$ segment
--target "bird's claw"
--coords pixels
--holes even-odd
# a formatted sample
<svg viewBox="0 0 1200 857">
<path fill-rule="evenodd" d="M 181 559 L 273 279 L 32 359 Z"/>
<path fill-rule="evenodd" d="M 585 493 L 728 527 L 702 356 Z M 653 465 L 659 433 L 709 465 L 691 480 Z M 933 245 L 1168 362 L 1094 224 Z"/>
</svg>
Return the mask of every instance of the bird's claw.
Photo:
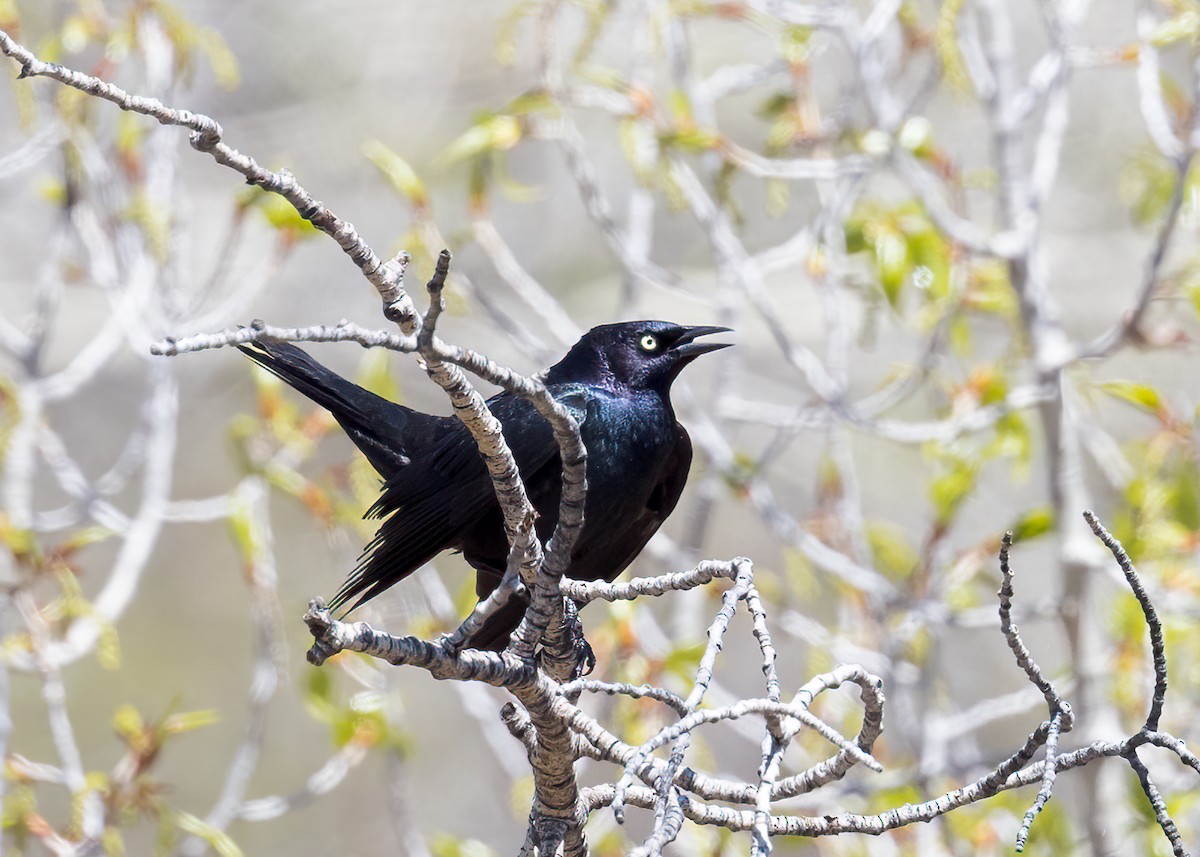
<svg viewBox="0 0 1200 857">
<path fill-rule="evenodd" d="M 575 654 L 575 664 L 572 674 L 572 679 L 578 679 L 590 674 L 596 666 L 596 658 L 592 648 L 585 638 L 583 625 L 579 615 L 578 605 L 571 599 L 567 597 L 564 601 L 564 625 Z"/>
<path fill-rule="evenodd" d="M 592 673 L 597 663 L 593 649 L 582 635 L 575 640 L 576 658 L 576 665 L 572 676 L 572 680 L 580 679 Z"/>
</svg>

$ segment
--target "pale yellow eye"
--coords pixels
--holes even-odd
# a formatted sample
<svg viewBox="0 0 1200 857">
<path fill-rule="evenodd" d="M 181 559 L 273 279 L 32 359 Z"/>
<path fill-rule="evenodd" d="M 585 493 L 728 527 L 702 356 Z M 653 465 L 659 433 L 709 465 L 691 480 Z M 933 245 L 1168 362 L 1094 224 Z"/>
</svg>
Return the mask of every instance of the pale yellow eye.
<svg viewBox="0 0 1200 857">
<path fill-rule="evenodd" d="M 658 342 L 655 336 L 651 334 L 646 334 L 641 337 L 639 344 L 641 349 L 647 352 L 654 352 L 658 347 Z"/>
</svg>

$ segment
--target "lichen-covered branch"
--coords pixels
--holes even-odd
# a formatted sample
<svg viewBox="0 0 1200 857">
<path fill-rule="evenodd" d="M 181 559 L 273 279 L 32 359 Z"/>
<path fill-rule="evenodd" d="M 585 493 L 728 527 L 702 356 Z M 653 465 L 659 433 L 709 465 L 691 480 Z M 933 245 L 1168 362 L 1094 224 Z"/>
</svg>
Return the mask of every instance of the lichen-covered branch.
<svg viewBox="0 0 1200 857">
<path fill-rule="evenodd" d="M 1031 683 L 1043 693 L 1051 713 L 1018 751 L 977 781 L 928 801 L 869 816 L 827 811 L 820 818 L 775 814 L 774 802 L 814 791 L 846 774 L 857 763 L 881 770 L 870 750 L 882 729 L 884 700 L 878 679 L 856 666 L 843 666 L 804 685 L 788 704 L 776 700 L 778 679 L 771 665 L 767 610 L 755 594 L 750 562 L 706 563 L 689 572 L 621 584 L 593 584 L 563 580 L 564 592 L 612 600 L 653 596 L 725 578 L 735 579 L 710 630 L 710 645 L 697 667 L 695 688 L 686 700 L 662 688 L 582 680 L 559 684 L 543 672 L 535 681 L 521 660 L 487 653 L 490 669 L 482 669 L 472 651 L 446 656 L 434 644 L 384 635 L 363 625 L 325 624 L 318 612 L 316 645 L 325 656 L 342 647 L 365 651 L 392 662 L 422 665 L 438 677 L 485 681 L 512 688 L 527 710 L 531 702 L 544 721 L 561 724 L 574 756 L 613 763 L 625 771 L 616 783 L 582 790 L 584 815 L 610 805 L 621 819 L 627 805 L 656 810 L 655 832 L 638 853 L 658 852 L 679 833 L 679 819 L 754 833 L 754 848 L 768 852 L 770 836 L 823 836 L 848 833 L 879 834 L 977 803 L 1005 790 L 1036 784 L 1040 788 L 1016 838 L 1017 850 L 1024 849 L 1038 814 L 1051 797 L 1057 774 L 1106 758 L 1125 757 L 1138 774 L 1165 834 L 1176 848 L 1181 840 L 1161 796 L 1136 756 L 1136 748 L 1148 744 L 1170 750 L 1200 774 L 1200 761 L 1176 738 L 1156 731 L 1150 723 L 1121 742 L 1096 742 L 1075 750 L 1059 751 L 1060 738 L 1073 724 L 1073 712 L 1031 656 L 1011 618 L 1013 590 L 1009 554 L 1012 537 L 1006 536 L 1001 547 L 1000 628 Z M 764 717 L 764 740 L 758 781 L 738 782 L 706 775 L 682 764 L 687 745 L 679 740 L 701 728 L 749 715 Z M 753 630 L 763 650 L 767 696 L 721 707 L 698 709 L 735 607 L 744 600 L 751 609 Z M 572 700 L 582 691 L 658 700 L 679 718 L 636 747 L 621 741 Z M 813 716 L 808 709 L 823 694 L 847 683 L 859 685 L 864 711 L 861 733 L 851 742 Z M 812 729 L 839 747 L 835 756 L 798 774 L 780 777 L 783 749 L 805 728 Z M 536 760 L 540 730 L 530 715 L 511 707 L 506 715 L 510 730 L 524 742 Z M 1150 604 L 1123 552 L 1114 549 L 1141 603 Z M 672 746 L 668 760 L 655 758 L 654 750 Z M 1089 512 L 1088 518 L 1105 540 L 1111 540 Z M 709 801 L 740 804 L 746 809 L 718 807 Z M 1038 749 L 1044 750 L 1044 761 L 1031 762 Z"/>
</svg>

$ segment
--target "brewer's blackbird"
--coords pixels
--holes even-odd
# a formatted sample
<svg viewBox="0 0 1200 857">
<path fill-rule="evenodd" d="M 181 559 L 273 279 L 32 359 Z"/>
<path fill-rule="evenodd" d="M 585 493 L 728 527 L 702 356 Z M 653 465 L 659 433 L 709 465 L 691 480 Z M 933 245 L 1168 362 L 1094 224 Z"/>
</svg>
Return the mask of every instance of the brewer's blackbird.
<svg viewBox="0 0 1200 857">
<path fill-rule="evenodd" d="M 543 377 L 549 392 L 575 415 L 587 453 L 584 523 L 573 549 L 568 575 L 578 579 L 612 581 L 629 565 L 675 507 L 687 478 L 692 456 L 690 437 L 677 421 L 668 392 L 683 367 L 702 354 L 726 347 L 727 343 L 700 343 L 697 337 L 729 330 L 722 327 L 691 327 L 659 321 L 636 321 L 599 326 L 589 331 Z M 328 370 L 296 346 L 276 341 L 258 341 L 238 348 L 316 403 L 328 409 L 385 481 L 381 497 L 366 515 L 385 519 L 360 561 L 331 602 L 333 610 L 356 598 L 351 610 L 390 587 L 444 550 L 457 549 L 477 572 L 476 591 L 481 599 L 499 585 L 509 552 L 500 510 L 483 459 L 468 431 L 457 418 L 428 415 L 385 400 Z M 527 401 L 504 391 L 488 400 L 514 456 L 538 518 L 535 530 L 543 541 L 551 535 L 558 518 L 561 483 L 560 459 L 550 426 Z M 522 618 L 528 602 L 515 596 L 466 642 L 473 648 L 503 649 Z"/>
</svg>

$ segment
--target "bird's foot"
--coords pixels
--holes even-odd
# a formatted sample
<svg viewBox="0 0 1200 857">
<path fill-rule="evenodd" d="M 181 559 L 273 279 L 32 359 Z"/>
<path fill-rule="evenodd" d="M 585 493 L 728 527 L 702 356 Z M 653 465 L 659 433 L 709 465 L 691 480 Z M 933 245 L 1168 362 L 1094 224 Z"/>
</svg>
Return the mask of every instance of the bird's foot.
<svg viewBox="0 0 1200 857">
<path fill-rule="evenodd" d="M 579 615 L 578 607 L 572 599 L 566 598 L 564 602 L 564 625 L 575 654 L 575 664 L 572 675 L 572 680 L 581 678 L 591 673 L 596 665 L 596 658 L 592 648 L 585 638 L 583 625 Z"/>
<path fill-rule="evenodd" d="M 541 669 L 561 681 L 574 680 L 590 674 L 596 665 L 596 659 L 593 650 L 585 638 L 583 626 L 578 614 L 578 606 L 570 599 L 565 597 L 562 622 L 561 626 L 550 628 L 535 656 Z"/>
<path fill-rule="evenodd" d="M 575 641 L 576 657 L 576 665 L 571 680 L 579 679 L 591 674 L 596 665 L 596 658 L 593 650 L 589 643 L 581 636 Z"/>
</svg>

